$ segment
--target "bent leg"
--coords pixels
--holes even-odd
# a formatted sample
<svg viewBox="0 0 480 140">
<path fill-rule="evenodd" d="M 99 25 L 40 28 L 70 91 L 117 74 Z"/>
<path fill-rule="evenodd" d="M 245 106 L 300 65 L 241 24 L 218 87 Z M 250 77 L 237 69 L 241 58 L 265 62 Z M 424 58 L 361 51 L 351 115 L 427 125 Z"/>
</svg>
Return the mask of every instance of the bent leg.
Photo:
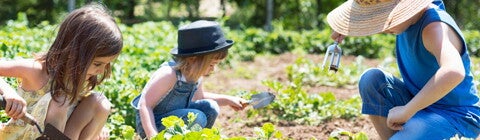
<svg viewBox="0 0 480 140">
<path fill-rule="evenodd" d="M 72 139 L 92 139 L 97 137 L 101 131 L 105 124 L 107 120 L 110 113 L 111 108 L 111 104 L 107 98 L 103 94 L 97 93 L 92 93 L 92 94 L 83 99 L 74 110 L 68 120 L 65 130 L 65 134 Z"/>
<path fill-rule="evenodd" d="M 413 97 L 413 96 L 407 89 L 402 81 L 394 76 L 379 69 L 369 69 L 363 73 L 359 81 L 359 90 L 362 100 L 362 114 L 370 115 L 370 119 L 374 125 L 377 132 L 382 139 L 388 139 L 395 131 L 388 128 L 386 122 L 386 118 L 390 109 L 396 106 L 404 105 L 410 101 Z"/>
<path fill-rule="evenodd" d="M 190 108 L 194 108 L 199 110 L 206 114 L 207 119 L 207 123 L 205 127 L 208 128 L 214 127 L 213 126 L 218 115 L 220 111 L 220 108 L 217 102 L 213 100 L 209 99 L 201 99 L 203 100 L 198 100 L 190 104 Z"/>
<path fill-rule="evenodd" d="M 373 115 L 369 115 L 369 118 L 370 120 L 373 124 L 375 129 L 379 135 L 382 140 L 386 140 L 390 137 L 396 132 L 388 127 L 386 122 L 387 118 L 382 116 Z"/>
<path fill-rule="evenodd" d="M 66 124 L 68 120 L 67 116 L 70 105 L 67 103 L 69 102 L 64 100 L 66 99 L 62 97 L 59 97 L 57 101 L 56 101 L 53 99 L 50 100 L 48 107 L 47 113 L 45 119 L 45 125 L 49 123 L 50 124 L 60 131 L 64 132 L 66 127 Z"/>
</svg>

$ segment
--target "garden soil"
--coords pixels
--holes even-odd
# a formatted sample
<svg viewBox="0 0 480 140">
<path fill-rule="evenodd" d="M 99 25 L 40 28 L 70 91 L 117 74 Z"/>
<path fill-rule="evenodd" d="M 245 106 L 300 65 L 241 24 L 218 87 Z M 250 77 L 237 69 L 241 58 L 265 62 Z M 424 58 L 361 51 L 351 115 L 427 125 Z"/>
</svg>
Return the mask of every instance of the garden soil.
<svg viewBox="0 0 480 140">
<path fill-rule="evenodd" d="M 204 80 L 205 90 L 218 93 L 229 91 L 233 89 L 240 89 L 246 91 L 269 91 L 267 87 L 261 84 L 262 79 L 270 79 L 285 82 L 287 78 L 286 67 L 293 64 L 298 57 L 295 54 L 289 53 L 271 56 L 257 56 L 254 61 L 244 62 L 240 62 L 237 64 L 233 64 L 234 68 L 220 68 Z M 328 139 L 329 135 L 335 130 L 342 129 L 354 133 L 362 132 L 366 134 L 369 139 L 379 139 L 373 126 L 366 116 L 362 115 L 351 120 L 339 119 L 333 119 L 315 126 L 307 125 L 301 125 L 290 122 L 285 122 L 273 123 L 278 131 L 282 133 L 283 137 L 293 139 Z M 226 105 L 221 108 L 221 113 L 215 124 L 216 128 L 221 128 L 220 132 L 224 135 L 230 137 L 241 136 L 250 137 L 254 137 L 258 136 L 253 129 L 256 127 L 260 127 L 267 121 L 257 120 L 253 117 L 247 118 L 247 111 L 241 111 L 237 112 Z M 356 85 L 351 85 L 344 88 L 340 88 L 321 86 L 306 89 L 308 93 L 331 92 L 335 95 L 338 100 L 346 99 L 358 94 L 358 90 Z M 306 55 L 305 57 L 316 62 L 320 65 L 323 59 L 323 55 Z M 240 76 L 235 76 L 238 71 L 238 67 L 242 67 L 246 73 L 251 73 L 252 77 L 248 78 L 243 78 Z M 344 56 L 341 61 L 342 65 L 351 63 L 355 60 L 355 56 Z M 379 61 L 366 59 L 363 64 L 374 67 L 379 63 Z M 249 109 L 254 109 L 250 107 Z"/>
</svg>

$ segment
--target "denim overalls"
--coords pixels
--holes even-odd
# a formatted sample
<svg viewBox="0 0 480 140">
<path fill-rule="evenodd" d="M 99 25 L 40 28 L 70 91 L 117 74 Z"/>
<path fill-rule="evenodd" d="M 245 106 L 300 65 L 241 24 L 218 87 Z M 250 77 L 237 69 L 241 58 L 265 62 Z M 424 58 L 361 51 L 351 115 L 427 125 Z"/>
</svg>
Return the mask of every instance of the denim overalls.
<svg viewBox="0 0 480 140">
<path fill-rule="evenodd" d="M 198 115 L 194 122 L 205 128 L 210 128 L 212 127 L 219 112 L 219 107 L 216 101 L 209 99 L 205 99 L 194 101 L 192 103 L 192 99 L 198 87 L 198 83 L 191 83 L 182 81 L 182 75 L 179 70 L 176 70 L 177 81 L 174 86 L 169 92 L 156 106 L 153 110 L 153 112 L 155 119 L 155 124 L 159 133 L 161 131 L 166 128 L 161 124 L 161 119 L 173 115 L 182 118 L 186 123 L 187 119 L 188 112 L 192 112 Z M 141 121 L 139 112 L 138 108 L 138 104 L 140 97 L 145 94 L 140 94 L 132 101 L 132 105 L 136 110 L 136 131 L 142 138 L 146 137 Z M 170 62 L 162 64 L 162 66 L 174 66 L 176 62 L 170 61 Z"/>
</svg>

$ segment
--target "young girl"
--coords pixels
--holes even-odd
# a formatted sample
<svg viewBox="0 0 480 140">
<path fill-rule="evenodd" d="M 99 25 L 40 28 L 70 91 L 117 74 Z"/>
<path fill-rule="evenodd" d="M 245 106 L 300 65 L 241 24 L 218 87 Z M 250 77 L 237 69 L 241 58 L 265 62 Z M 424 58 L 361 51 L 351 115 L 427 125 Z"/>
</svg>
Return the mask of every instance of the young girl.
<svg viewBox="0 0 480 140">
<path fill-rule="evenodd" d="M 384 0 L 380 1 L 362 0 L 349 0 L 328 14 L 327 21 L 334 30 L 332 38 L 339 42 L 347 35 L 356 36 L 364 36 L 379 33 L 391 33 L 397 35 L 396 44 L 396 56 L 402 79 L 395 77 L 389 73 L 377 68 L 370 69 L 363 73 L 359 82 L 359 91 L 363 100 L 362 113 L 370 115 L 370 119 L 382 139 L 449 139 L 457 135 L 461 137 L 476 138 L 480 133 L 480 114 L 479 99 L 470 66 L 471 62 L 467 50 L 467 45 L 461 31 L 453 19 L 445 10 L 442 0 Z"/>
<path fill-rule="evenodd" d="M 188 112 L 192 112 L 198 114 L 195 122 L 203 127 L 211 128 L 212 127 L 219 112 L 219 105 L 228 105 L 236 110 L 240 110 L 244 109 L 246 100 L 238 97 L 209 93 L 204 91 L 202 85 L 202 77 L 214 71 L 216 65 L 226 58 L 229 49 L 234 43 L 232 40 L 226 40 L 220 27 L 216 22 L 200 20 L 183 27 L 178 30 L 178 47 L 173 49 L 170 53 L 174 56 L 174 60 L 164 63 L 152 76 L 140 95 L 132 101 L 132 105 L 137 109 L 136 122 L 137 124 L 136 129 L 142 138 L 149 138 L 154 136 L 160 131 L 166 128 L 161 123 L 161 119 L 172 115 L 180 117 L 186 120 Z"/>
<path fill-rule="evenodd" d="M 121 33 L 114 20 L 103 6 L 96 4 L 91 4 L 71 12 L 61 24 L 59 28 L 58 34 L 47 53 L 38 56 L 34 59 L 26 59 L 6 61 L 0 61 L 0 76 L 15 77 L 21 82 L 18 88 L 17 93 L 3 84 L 1 84 L 0 90 L 7 103 L 6 111 L 7 115 L 13 118 L 5 124 L 0 130 L 0 139 L 34 139 L 40 135 L 36 128 L 26 124 L 19 119 L 26 112 L 30 113 L 39 123 L 42 128 L 48 122 L 72 139 L 92 139 L 97 137 L 100 133 L 108 117 L 110 109 L 110 103 L 102 94 L 90 92 L 111 74 L 111 62 L 118 57 L 123 45 Z"/>
</svg>

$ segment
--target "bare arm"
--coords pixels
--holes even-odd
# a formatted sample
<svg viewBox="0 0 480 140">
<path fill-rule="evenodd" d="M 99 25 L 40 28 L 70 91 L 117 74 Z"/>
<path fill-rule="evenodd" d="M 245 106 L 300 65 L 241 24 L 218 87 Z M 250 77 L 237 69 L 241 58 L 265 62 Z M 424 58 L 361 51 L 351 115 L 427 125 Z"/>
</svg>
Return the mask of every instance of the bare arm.
<svg viewBox="0 0 480 140">
<path fill-rule="evenodd" d="M 223 106 L 228 105 L 235 110 L 243 110 L 246 106 L 243 104 L 247 102 L 245 99 L 233 96 L 221 94 L 213 93 L 209 92 L 205 92 L 203 89 L 203 85 L 204 84 L 200 83 L 199 87 L 196 92 L 194 97 L 193 100 L 206 99 L 210 99 L 215 100 L 218 104 L 219 106 Z"/>
<path fill-rule="evenodd" d="M 33 65 L 32 60 L 8 60 L 10 61 L 4 60 L 0 60 L 0 76 L 11 77 L 22 78 L 20 79 L 26 78 L 27 74 L 29 74 L 25 72 L 28 71 L 29 67 L 29 65 Z"/>
<path fill-rule="evenodd" d="M 422 37 L 425 48 L 433 55 L 434 55 L 440 67 L 437 71 L 415 97 L 404 106 L 393 108 L 389 114 L 388 126 L 395 130 L 399 130 L 403 127 L 400 125 L 410 118 L 419 111 L 427 107 L 441 99 L 460 83 L 465 78 L 465 71 L 463 63 L 461 59 L 460 53 L 462 50 L 462 45 L 459 38 L 452 28 L 444 23 L 438 22 L 433 22 L 425 27 L 422 34 Z M 407 120 L 399 121 L 402 119 L 396 118 L 397 116 L 401 116 Z M 397 114 L 399 113 L 403 115 L 392 115 L 391 119 L 390 114 Z M 403 110 L 405 111 L 398 111 Z"/>
<path fill-rule="evenodd" d="M 460 54 L 462 47 L 459 37 L 456 34 L 453 29 L 444 23 L 439 22 L 435 22 L 430 24 L 424 29 L 422 37 L 423 37 L 425 47 L 429 51 L 435 56 L 440 67 L 435 74 L 412 100 L 405 106 L 413 112 L 416 112 L 432 104 L 437 101 L 443 97 L 454 88 L 463 80 L 465 76 L 465 72 L 463 63 Z"/>
<path fill-rule="evenodd" d="M 154 136 L 159 132 L 156 127 L 153 113 L 153 109 L 163 97 L 167 95 L 168 91 L 173 87 L 176 81 L 175 71 L 169 67 L 162 67 L 157 71 L 149 81 L 145 87 L 143 94 L 140 99 L 138 106 L 143 129 L 144 129 L 146 134 L 147 138 Z"/>
<path fill-rule="evenodd" d="M 24 99 L 17 94 L 15 89 L 14 89 L 5 81 L 1 77 L 1 76 L 10 77 L 15 77 L 22 80 L 22 85 L 24 82 L 26 87 L 31 87 L 31 84 L 27 84 L 31 81 L 35 81 L 35 75 L 38 69 L 35 65 L 35 61 L 27 59 L 22 60 L 14 60 L 10 61 L 0 60 L 0 93 L 4 98 L 6 102 L 5 110 L 8 116 L 13 117 L 11 118 L 17 119 L 23 117 L 26 112 L 26 103 Z M 41 66 L 40 69 L 41 72 Z"/>
</svg>

